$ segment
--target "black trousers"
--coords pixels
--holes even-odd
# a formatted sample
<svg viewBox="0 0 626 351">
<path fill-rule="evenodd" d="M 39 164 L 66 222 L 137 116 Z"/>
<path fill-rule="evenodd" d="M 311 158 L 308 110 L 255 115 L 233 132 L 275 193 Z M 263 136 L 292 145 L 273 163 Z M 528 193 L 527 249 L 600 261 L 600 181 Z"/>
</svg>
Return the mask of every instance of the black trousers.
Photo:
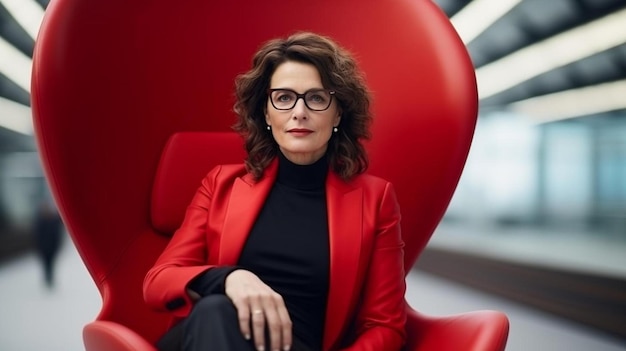
<svg viewBox="0 0 626 351">
<path fill-rule="evenodd" d="M 228 297 L 220 294 L 205 296 L 195 304 L 189 316 L 170 329 L 157 343 L 157 350 L 162 351 L 193 351 L 197 350 L 210 351 L 257 351 L 252 340 L 246 340 L 241 333 L 236 309 Z M 290 351 L 313 351 L 294 338 L 293 346 Z M 269 345 L 264 349 L 269 350 Z"/>
</svg>

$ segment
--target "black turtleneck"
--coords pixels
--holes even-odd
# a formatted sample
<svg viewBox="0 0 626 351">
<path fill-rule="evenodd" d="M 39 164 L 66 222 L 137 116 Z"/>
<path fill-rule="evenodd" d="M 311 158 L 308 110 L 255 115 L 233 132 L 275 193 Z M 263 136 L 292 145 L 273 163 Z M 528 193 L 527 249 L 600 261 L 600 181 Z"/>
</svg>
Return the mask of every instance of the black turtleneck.
<svg viewBox="0 0 626 351">
<path fill-rule="evenodd" d="M 279 153 L 279 164 L 277 178 L 242 250 L 237 267 L 222 267 L 209 270 L 191 283 L 189 287 L 204 296 L 213 293 L 224 293 L 224 280 L 229 273 L 238 268 L 248 269 L 283 297 L 293 323 L 294 336 L 312 349 L 317 350 L 322 349 L 322 344 L 329 279 L 329 243 L 327 213 L 325 191 L 325 182 L 328 171 L 328 161 L 325 156 L 312 165 L 298 165 L 291 162 Z"/>
</svg>

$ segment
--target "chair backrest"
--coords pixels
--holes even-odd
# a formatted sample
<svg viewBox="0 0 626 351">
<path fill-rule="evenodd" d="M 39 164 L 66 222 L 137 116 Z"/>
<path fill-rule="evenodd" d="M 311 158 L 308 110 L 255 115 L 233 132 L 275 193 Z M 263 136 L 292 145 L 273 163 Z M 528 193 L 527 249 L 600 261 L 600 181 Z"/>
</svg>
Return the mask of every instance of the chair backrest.
<svg viewBox="0 0 626 351">
<path fill-rule="evenodd" d="M 221 164 L 242 164 L 245 157 L 242 138 L 234 132 L 178 132 L 171 136 L 165 146 L 156 173 L 152 192 L 151 211 L 151 219 L 153 228 L 162 235 L 170 236 L 182 223 L 186 209 L 204 176 L 215 166 Z"/>
<path fill-rule="evenodd" d="M 477 114 L 477 96 L 472 64 L 463 45 L 444 13 L 429 0 L 322 0 L 314 2 L 254 1 L 124 1 L 52 0 L 47 9 L 35 47 L 32 86 L 32 103 L 36 136 L 49 182 L 73 241 L 103 297 L 103 307 L 98 319 L 118 321 L 153 341 L 163 331 L 166 319 L 144 307 L 141 291 L 142 278 L 168 240 L 158 233 L 162 224 L 170 231 L 172 222 L 152 216 L 160 207 L 153 208 L 152 191 L 161 153 L 169 137 L 180 131 L 228 131 L 233 122 L 233 82 L 236 75 L 247 70 L 253 53 L 263 41 L 304 29 L 331 36 L 355 54 L 374 95 L 373 140 L 367 144 L 371 161 L 370 172 L 395 182 L 403 214 L 403 231 L 407 247 L 405 265 L 410 269 L 443 215 L 459 179 L 471 141 Z"/>
</svg>

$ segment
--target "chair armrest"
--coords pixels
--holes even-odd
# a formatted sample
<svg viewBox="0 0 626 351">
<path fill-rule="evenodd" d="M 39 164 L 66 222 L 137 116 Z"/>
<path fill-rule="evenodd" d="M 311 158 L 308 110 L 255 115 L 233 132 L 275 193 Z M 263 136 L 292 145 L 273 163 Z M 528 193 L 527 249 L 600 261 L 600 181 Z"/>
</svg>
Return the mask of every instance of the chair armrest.
<svg viewBox="0 0 626 351">
<path fill-rule="evenodd" d="M 155 347 L 134 331 L 118 323 L 107 321 L 95 321 L 86 325 L 83 329 L 83 338 L 86 351 L 157 351 Z"/>
<path fill-rule="evenodd" d="M 495 311 L 477 311 L 442 317 L 433 317 L 420 314 L 409 308 L 407 322 L 407 342 L 405 351 L 504 351 L 509 331 L 509 320 L 503 313 Z M 95 321 L 85 326 L 83 330 L 83 337 L 86 351 L 157 351 L 155 347 L 134 331 L 120 324 L 109 321 Z"/>
<path fill-rule="evenodd" d="M 461 314 L 442 317 L 425 316 L 409 308 L 407 322 L 407 342 L 405 351 L 504 351 L 507 342 L 509 330 L 509 321 L 505 314 L 497 311 L 475 311 Z"/>
</svg>

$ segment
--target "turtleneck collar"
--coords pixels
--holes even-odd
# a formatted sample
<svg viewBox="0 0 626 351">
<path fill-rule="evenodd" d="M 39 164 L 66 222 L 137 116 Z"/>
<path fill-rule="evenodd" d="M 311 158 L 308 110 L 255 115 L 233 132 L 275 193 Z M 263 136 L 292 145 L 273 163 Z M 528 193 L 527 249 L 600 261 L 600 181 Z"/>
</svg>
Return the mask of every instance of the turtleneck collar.
<svg viewBox="0 0 626 351">
<path fill-rule="evenodd" d="M 324 156 L 314 163 L 309 165 L 299 165 L 289 161 L 279 150 L 278 154 L 279 162 L 278 167 L 277 182 L 290 187 L 303 190 L 310 190 L 324 188 L 329 166 L 326 154 Z"/>
</svg>

